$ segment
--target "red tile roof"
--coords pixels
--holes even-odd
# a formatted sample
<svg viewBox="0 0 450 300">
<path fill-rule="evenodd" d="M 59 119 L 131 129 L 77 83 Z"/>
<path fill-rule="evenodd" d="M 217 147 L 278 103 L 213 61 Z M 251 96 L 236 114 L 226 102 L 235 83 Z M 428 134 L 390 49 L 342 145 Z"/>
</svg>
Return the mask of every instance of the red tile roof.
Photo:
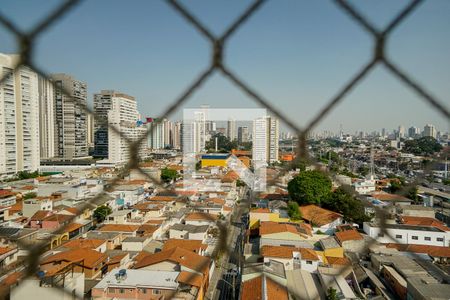
<svg viewBox="0 0 450 300">
<path fill-rule="evenodd" d="M 288 300 L 288 295 L 287 288 L 274 281 L 266 276 L 262 275 L 255 278 L 243 282 L 242 287 L 242 293 L 241 300 L 260 300 L 265 299 L 272 300 Z M 265 287 L 262 286 L 265 284 Z"/>
<path fill-rule="evenodd" d="M 62 245 L 62 247 L 75 249 L 80 248 L 95 249 L 106 243 L 106 241 L 105 240 L 95 239 L 75 239 L 67 242 Z"/>
<path fill-rule="evenodd" d="M 363 240 L 363 236 L 357 231 L 353 229 L 354 230 L 348 230 L 337 232 L 335 234 L 337 239 L 341 244 L 346 241 L 355 240 Z"/>
<path fill-rule="evenodd" d="M 421 226 L 427 226 L 434 227 L 440 229 L 444 231 L 450 231 L 450 228 L 446 227 L 444 223 L 439 221 L 436 219 L 428 217 L 423 217 L 407 216 L 403 216 L 402 218 L 401 216 L 401 221 L 403 224 Z"/>
<path fill-rule="evenodd" d="M 315 251 L 313 249 L 284 246 L 276 246 L 264 245 L 261 249 L 261 255 L 264 257 L 288 258 L 293 258 L 293 252 L 300 252 L 301 256 L 302 259 L 307 260 L 319 260 L 319 258 Z"/>
<path fill-rule="evenodd" d="M 39 210 L 32 216 L 31 216 L 30 220 L 33 221 L 42 221 L 47 217 L 53 213 L 50 211 L 43 210 Z"/>
<path fill-rule="evenodd" d="M 41 265 L 50 264 L 48 263 L 67 262 L 73 263 L 76 262 L 82 264 L 86 267 L 91 269 L 106 261 L 108 257 L 106 254 L 97 252 L 97 251 L 90 249 L 82 248 L 74 249 L 58 253 L 45 258 L 41 263 Z"/>
<path fill-rule="evenodd" d="M 280 223 L 269 221 L 261 221 L 259 231 L 261 236 L 264 235 L 278 233 L 289 232 L 300 235 L 300 233 L 296 226 L 292 224 L 286 223 Z"/>
<path fill-rule="evenodd" d="M 192 270 L 206 274 L 209 272 L 209 268 L 211 263 L 211 258 L 202 256 L 190 251 L 179 247 L 176 247 L 171 249 L 161 251 L 154 254 L 144 255 L 136 262 L 135 268 L 137 269 L 162 262 L 164 261 L 168 261 L 179 264 Z"/>
<path fill-rule="evenodd" d="M 99 231 L 108 232 L 136 232 L 139 227 L 139 225 L 134 225 L 116 224 L 106 224 L 99 229 Z"/>
<path fill-rule="evenodd" d="M 316 226 L 322 226 L 330 223 L 342 217 L 342 215 L 338 213 L 325 209 L 315 205 L 308 205 L 299 207 L 301 214 L 303 219 L 309 221 L 307 222 L 312 223 Z"/>
<path fill-rule="evenodd" d="M 203 244 L 201 240 L 193 240 L 173 239 L 169 239 L 164 243 L 163 247 L 163 250 L 167 250 L 178 247 L 191 251 L 197 254 L 199 250 L 206 250 L 207 246 L 206 244 Z"/>
<path fill-rule="evenodd" d="M 186 215 L 185 220 L 192 221 L 210 221 L 215 222 L 217 218 L 217 216 L 212 214 L 200 212 L 193 212 Z"/>
<path fill-rule="evenodd" d="M 193 286 L 199 287 L 199 289 L 202 285 L 202 277 L 201 275 L 190 272 L 185 271 L 181 271 L 178 276 L 176 280 L 177 281 L 181 283 L 187 284 Z"/>
</svg>

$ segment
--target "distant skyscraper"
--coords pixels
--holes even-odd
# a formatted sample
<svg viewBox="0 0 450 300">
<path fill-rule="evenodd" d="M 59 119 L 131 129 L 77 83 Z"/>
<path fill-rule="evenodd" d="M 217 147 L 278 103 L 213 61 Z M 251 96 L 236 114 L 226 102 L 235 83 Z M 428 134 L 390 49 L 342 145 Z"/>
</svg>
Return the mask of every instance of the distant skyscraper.
<svg viewBox="0 0 450 300">
<path fill-rule="evenodd" d="M 87 137 L 87 112 L 83 109 L 87 104 L 87 84 L 75 79 L 71 76 L 66 74 L 52 74 L 51 77 L 54 83 L 55 88 L 54 92 L 55 100 L 55 146 L 56 156 L 66 159 L 82 158 L 88 156 Z M 67 97 L 62 91 L 63 89 L 68 92 L 71 98 Z"/>
<path fill-rule="evenodd" d="M 238 127 L 238 143 L 240 144 L 245 143 L 249 141 L 249 130 L 248 126 L 241 126 L 243 127 Z"/>
<path fill-rule="evenodd" d="M 278 161 L 278 156 L 279 148 L 278 144 L 279 140 L 279 127 L 278 120 L 269 116 L 259 118 L 253 121 L 253 133 L 252 138 L 253 142 L 252 149 L 252 159 L 255 165 L 259 162 L 264 162 L 269 163 Z"/>
<path fill-rule="evenodd" d="M 408 129 L 408 136 L 411 138 L 415 138 L 420 135 L 420 128 L 413 126 Z"/>
<path fill-rule="evenodd" d="M 87 114 L 87 142 L 89 147 L 95 146 L 94 145 L 94 140 L 95 142 L 94 133 L 94 126 L 95 120 L 93 114 Z"/>
<path fill-rule="evenodd" d="M 114 127 L 128 139 L 131 141 L 135 141 L 141 137 L 146 133 L 146 128 L 139 125 L 140 116 L 137 110 L 137 105 L 134 97 L 121 93 L 114 93 L 114 95 L 111 99 L 111 108 L 108 112 L 108 138 L 108 161 L 116 163 L 122 163 L 127 161 L 130 157 L 129 146 L 128 142 L 124 139 L 114 130 L 110 127 Z M 143 141 L 140 148 L 140 156 L 141 158 L 145 147 L 145 143 Z"/>
<path fill-rule="evenodd" d="M 9 176 L 21 171 L 34 171 L 38 169 L 40 164 L 39 125 L 39 107 L 38 84 L 38 75 L 30 69 L 26 67 L 20 67 L 14 71 L 14 68 L 19 59 L 19 55 L 8 55 L 0 54 L 0 76 L 6 76 L 4 81 L 0 86 L 0 176 L 4 175 Z"/>
<path fill-rule="evenodd" d="M 398 127 L 398 137 L 400 138 L 404 138 L 405 136 L 405 127 L 401 125 Z"/>
<path fill-rule="evenodd" d="M 175 149 L 181 149 L 181 129 L 182 127 L 181 122 L 175 122 L 173 127 L 172 136 L 172 147 Z"/>
<path fill-rule="evenodd" d="M 159 120 L 154 118 L 152 122 L 147 123 L 147 127 L 149 131 L 147 138 L 148 142 L 148 147 L 152 149 L 162 149 L 166 146 L 166 142 L 169 143 L 168 139 L 169 139 L 170 136 L 168 130 L 167 131 L 168 122 L 165 118 L 159 122 Z"/>
<path fill-rule="evenodd" d="M 227 136 L 231 142 L 237 139 L 236 121 L 233 119 L 229 119 L 227 122 Z"/>
<path fill-rule="evenodd" d="M 185 154 L 197 154 L 205 151 L 206 144 L 206 140 L 205 111 L 195 111 L 193 120 L 184 120 L 182 126 L 182 149 Z"/>
<path fill-rule="evenodd" d="M 431 137 L 436 138 L 437 136 L 437 132 L 435 127 L 433 126 L 435 125 L 428 124 L 424 126 L 423 136 L 426 137 Z"/>
<path fill-rule="evenodd" d="M 381 135 L 382 137 L 386 137 L 387 135 L 387 133 L 386 128 L 382 128 Z"/>
<path fill-rule="evenodd" d="M 40 157 L 43 159 L 53 158 L 56 154 L 55 147 L 55 124 L 56 126 L 55 117 L 55 107 L 54 88 L 52 82 L 40 76 L 39 75 L 38 82 L 39 104 L 39 126 L 40 148 Z"/>
</svg>

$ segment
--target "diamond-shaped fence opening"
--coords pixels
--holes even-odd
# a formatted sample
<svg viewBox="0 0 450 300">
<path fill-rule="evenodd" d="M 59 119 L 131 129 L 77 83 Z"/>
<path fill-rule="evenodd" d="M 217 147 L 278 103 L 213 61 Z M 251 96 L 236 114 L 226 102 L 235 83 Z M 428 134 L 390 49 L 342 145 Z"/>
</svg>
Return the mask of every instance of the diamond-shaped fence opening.
<svg viewBox="0 0 450 300">
<path fill-rule="evenodd" d="M 300 128 L 291 120 L 272 102 L 259 93 L 255 88 L 248 85 L 235 73 L 230 70 L 223 58 L 229 38 L 241 27 L 264 5 L 265 0 L 256 0 L 236 18 L 220 36 L 215 35 L 196 17 L 184 6 L 175 0 L 167 0 L 168 5 L 185 19 L 187 26 L 192 26 L 211 43 L 210 66 L 193 79 L 191 84 L 171 103 L 155 122 L 156 124 L 173 113 L 198 90 L 215 71 L 220 73 L 251 99 L 261 106 L 267 108 L 271 114 L 281 120 L 294 131 L 297 137 L 295 148 L 296 158 L 293 162 L 279 167 L 268 185 L 275 185 L 281 177 L 297 167 L 300 162 L 320 167 L 316 158 L 310 156 L 310 151 L 308 143 L 308 135 L 347 95 L 378 64 L 383 64 L 405 87 L 412 90 L 434 109 L 446 118 L 450 120 L 450 114 L 446 106 L 409 75 L 400 69 L 390 58 L 385 55 L 385 44 L 393 31 L 424 1 L 414 0 L 398 13 L 384 29 L 380 30 L 376 28 L 359 12 L 349 2 L 342 0 L 335 0 L 336 7 L 340 9 L 373 38 L 373 54 L 371 59 L 352 77 L 345 83 L 319 112 L 305 128 Z M 27 66 L 45 78 L 51 80 L 47 73 L 36 66 L 33 55 L 34 45 L 37 39 L 53 26 L 57 26 L 58 20 L 82 1 L 76 0 L 67 0 L 57 7 L 44 19 L 29 32 L 22 32 L 7 16 L 0 14 L 0 25 L 16 37 L 20 56 L 13 70 Z M 116 177 L 108 182 L 108 188 L 113 189 L 130 171 L 134 170 L 147 178 L 156 186 L 162 190 L 166 189 L 159 179 L 149 175 L 139 163 L 141 143 L 145 143 L 151 128 L 136 139 L 131 139 L 114 126 L 107 125 L 129 145 L 129 156 L 128 163 L 118 173 Z M 39 242 L 20 246 L 29 249 L 29 255 L 22 261 L 13 266 L 16 271 L 15 276 L 23 279 L 29 276 L 35 276 L 38 269 L 41 256 L 46 250 L 51 238 Z M 219 266 L 225 263 L 224 257 L 233 257 L 236 261 L 241 259 L 233 248 L 229 225 L 218 220 L 219 239 L 218 246 L 214 252 L 212 258 Z M 69 91 L 62 88 L 61 92 L 71 101 L 76 102 L 85 111 L 99 121 L 102 121 L 85 105 L 77 101 Z M 249 210 L 253 196 L 241 202 L 234 213 L 237 218 Z M 389 235 L 384 225 L 388 212 L 373 206 L 374 211 L 380 220 L 380 226 L 384 234 Z M 80 211 L 92 204 L 101 203 L 103 198 L 108 196 L 108 192 L 102 192 L 95 197 L 86 201 Z M 404 189 L 410 188 L 422 180 L 433 169 L 430 164 L 423 175 Z M 2 284 L 2 296 L 8 294 L 10 286 L 13 282 Z M 4 84 L 9 78 L 9 74 L 2 74 L 0 78 L 0 85 Z M 58 234 L 62 233 L 70 223 L 50 233 Z M 71 292 L 61 288 L 62 292 L 74 297 Z M 289 291 L 294 298 L 299 298 L 294 291 Z M 4 272 L 9 272 L 14 269 L 5 269 Z M 74 216 L 68 221 L 72 221 L 78 216 Z M 358 197 L 351 189 L 347 190 Z M 402 189 L 396 193 L 405 193 Z"/>
</svg>

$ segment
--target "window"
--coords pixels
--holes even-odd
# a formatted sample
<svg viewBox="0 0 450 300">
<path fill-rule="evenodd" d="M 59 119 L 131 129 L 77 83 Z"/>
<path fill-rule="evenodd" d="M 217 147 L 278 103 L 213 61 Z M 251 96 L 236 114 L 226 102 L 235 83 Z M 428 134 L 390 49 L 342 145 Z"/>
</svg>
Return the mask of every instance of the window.
<svg viewBox="0 0 450 300">
<path fill-rule="evenodd" d="M 147 293 L 147 289 L 145 288 L 140 288 L 141 293 L 146 294 Z"/>
<path fill-rule="evenodd" d="M 431 237 L 424 237 L 424 240 L 427 241 L 431 241 Z"/>
<path fill-rule="evenodd" d="M 122 295 L 124 293 L 124 289 L 121 288 L 119 291 Z"/>
<path fill-rule="evenodd" d="M 160 295 L 161 294 L 161 290 L 157 289 L 153 289 L 152 293 L 155 295 Z"/>
<path fill-rule="evenodd" d="M 398 239 L 401 239 L 402 237 L 402 235 L 398 235 L 398 233 L 395 237 Z"/>
<path fill-rule="evenodd" d="M 378 233 L 378 237 L 384 237 L 384 233 Z"/>
<path fill-rule="evenodd" d="M 312 265 L 312 261 L 306 261 L 306 264 Z"/>
<path fill-rule="evenodd" d="M 418 236 L 412 236 L 413 241 L 414 240 L 418 240 Z"/>
<path fill-rule="evenodd" d="M 115 293 L 115 288 L 108 288 L 108 293 Z"/>
<path fill-rule="evenodd" d="M 437 238 L 436 240 L 439 242 L 443 242 L 445 240 L 442 238 Z"/>
</svg>

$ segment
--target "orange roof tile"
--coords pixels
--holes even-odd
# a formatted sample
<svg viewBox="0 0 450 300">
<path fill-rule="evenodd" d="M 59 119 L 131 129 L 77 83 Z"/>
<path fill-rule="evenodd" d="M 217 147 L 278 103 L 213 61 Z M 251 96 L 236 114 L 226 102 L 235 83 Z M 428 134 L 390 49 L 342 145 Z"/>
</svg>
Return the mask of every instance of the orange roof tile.
<svg viewBox="0 0 450 300">
<path fill-rule="evenodd" d="M 412 200 L 405 197 L 401 195 L 396 194 L 392 194 L 384 192 L 374 192 L 376 193 L 372 193 L 370 196 L 377 199 L 381 201 L 407 201 L 411 202 Z"/>
<path fill-rule="evenodd" d="M 282 300 L 288 300 L 288 295 L 287 288 L 283 286 L 266 276 L 266 287 L 267 299 Z"/>
<path fill-rule="evenodd" d="M 296 226 L 288 223 L 280 223 L 269 221 L 262 221 L 259 229 L 260 235 L 274 234 L 275 233 L 289 232 L 297 234 L 300 234 Z"/>
<path fill-rule="evenodd" d="M 181 271 L 178 276 L 176 280 L 179 282 L 193 286 L 200 287 L 202 286 L 202 283 L 203 279 L 201 275 L 185 271 Z"/>
<path fill-rule="evenodd" d="M 30 220 L 33 221 L 41 221 L 45 219 L 47 217 L 53 213 L 50 211 L 43 210 L 39 210 L 32 216 L 31 216 Z"/>
<path fill-rule="evenodd" d="M 307 222 L 312 223 L 316 226 L 322 226 L 330 223 L 336 220 L 337 219 L 342 217 L 342 215 L 338 213 L 325 209 L 315 205 L 308 205 L 299 207 L 301 214 L 303 219 L 309 221 Z"/>
<path fill-rule="evenodd" d="M 68 262 L 75 263 L 75 262 L 82 263 L 86 267 L 91 269 L 97 266 L 103 262 L 107 260 L 108 256 L 104 253 L 100 253 L 94 250 L 85 248 L 79 248 L 57 253 L 45 258 L 40 264 L 43 265 L 51 263 L 64 262 Z"/>
<path fill-rule="evenodd" d="M 168 261 L 179 264 L 192 270 L 203 273 L 203 274 L 207 274 L 211 263 L 211 259 L 194 253 L 185 249 L 178 247 L 170 249 L 144 256 L 136 262 L 135 268 L 139 269 L 147 266 L 159 263 L 164 261 Z"/>
<path fill-rule="evenodd" d="M 242 287 L 242 300 L 258 300 L 265 299 L 284 300 L 288 300 L 288 295 L 287 288 L 279 284 L 268 277 L 263 275 L 254 278 L 243 282 Z M 262 287 L 265 283 L 265 288 Z"/>
<path fill-rule="evenodd" d="M 326 256 L 326 258 L 328 262 L 329 265 L 351 265 L 351 263 L 349 259 L 345 257 L 334 257 Z"/>
<path fill-rule="evenodd" d="M 155 201 L 170 202 L 175 201 L 177 197 L 171 196 L 156 196 L 149 198 L 148 201 Z"/>
<path fill-rule="evenodd" d="M 116 224 L 106 224 L 99 229 L 99 231 L 108 232 L 136 232 L 139 227 L 139 225 L 134 225 Z"/>
<path fill-rule="evenodd" d="M 248 280 L 242 283 L 242 292 L 241 299 L 244 300 L 262 300 L 263 298 L 263 291 L 262 287 L 263 279 L 262 281 L 263 276 L 258 276 L 258 277 Z"/>
<path fill-rule="evenodd" d="M 216 215 L 208 214 L 210 213 L 197 212 L 193 212 L 186 215 L 185 220 L 192 221 L 216 221 L 217 217 Z"/>
<path fill-rule="evenodd" d="M 163 248 L 163 250 L 167 250 L 178 247 L 191 251 L 195 253 L 198 253 L 199 249 L 204 250 L 208 247 L 205 243 L 204 245 L 201 240 L 193 240 L 173 239 L 169 239 L 164 243 Z"/>
<path fill-rule="evenodd" d="M 434 218 L 426 217 L 407 216 L 403 216 L 402 218 L 401 216 L 401 221 L 403 224 L 421 226 L 426 226 L 435 227 L 444 231 L 450 231 L 450 227 L 449 229 L 443 222 L 441 222 Z"/>
<path fill-rule="evenodd" d="M 45 218 L 43 221 L 57 222 L 60 224 L 62 224 L 69 221 L 74 217 L 70 215 L 57 214 L 53 214 Z"/>
<path fill-rule="evenodd" d="M 284 246 L 276 246 L 264 245 L 261 249 L 261 255 L 264 257 L 290 258 L 294 257 L 293 256 L 293 252 L 300 252 L 301 256 L 302 259 L 307 260 L 319 260 L 319 258 L 315 251 L 313 249 Z"/>
<path fill-rule="evenodd" d="M 137 233 L 141 234 L 139 235 L 147 236 L 152 235 L 160 226 L 158 225 L 148 224 L 148 221 L 147 224 L 144 224 L 140 226 L 137 230 Z"/>
<path fill-rule="evenodd" d="M 386 244 L 387 249 L 388 248 L 394 248 L 400 251 L 405 252 L 425 253 L 433 257 L 443 257 L 450 258 L 450 249 L 449 247 L 439 246 L 423 245 L 403 244 L 390 243 Z"/>
<path fill-rule="evenodd" d="M 69 248 L 75 248 L 73 249 L 79 248 L 83 248 L 94 249 L 106 243 L 106 241 L 105 240 L 95 239 L 75 239 L 67 242 L 62 245 L 62 247 Z"/>
<path fill-rule="evenodd" d="M 78 229 L 83 227 L 85 225 L 77 223 L 76 223 L 72 223 L 65 227 L 67 228 L 63 229 L 67 232 L 72 232 Z"/>
<path fill-rule="evenodd" d="M 18 248 L 6 247 L 0 247 L 0 255 L 2 255 L 17 249 Z"/>
<path fill-rule="evenodd" d="M 253 209 L 249 212 L 252 213 L 271 213 L 270 209 L 268 208 L 255 208 L 257 209 Z"/>
<path fill-rule="evenodd" d="M 336 232 L 335 234 L 337 239 L 341 244 L 346 241 L 355 240 L 363 240 L 363 237 L 358 231 L 354 230 L 346 230 L 344 231 Z"/>
</svg>

